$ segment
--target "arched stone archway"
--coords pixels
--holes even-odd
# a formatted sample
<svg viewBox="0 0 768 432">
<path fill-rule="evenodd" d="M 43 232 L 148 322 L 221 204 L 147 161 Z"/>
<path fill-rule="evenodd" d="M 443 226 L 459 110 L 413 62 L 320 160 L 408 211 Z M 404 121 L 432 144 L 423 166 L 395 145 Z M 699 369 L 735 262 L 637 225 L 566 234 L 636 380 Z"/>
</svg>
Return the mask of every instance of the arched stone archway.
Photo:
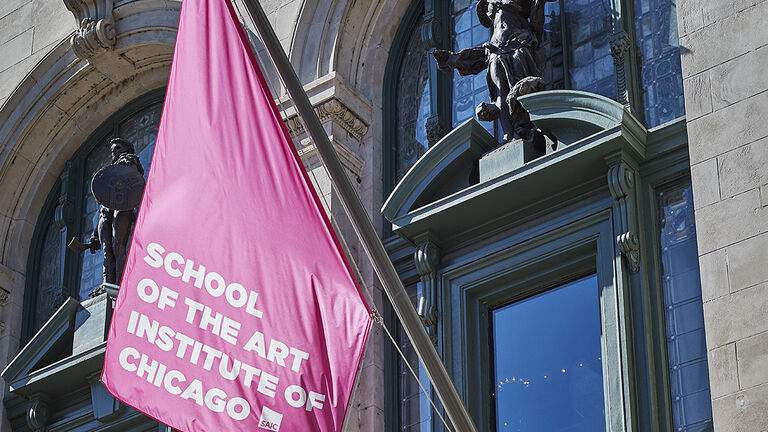
<svg viewBox="0 0 768 432">
<path fill-rule="evenodd" d="M 90 20 L 96 23 L 106 19 L 114 26 L 114 41 L 104 46 L 98 38 L 97 27 L 84 26 L 54 47 L 17 86 L 0 111 L 0 238 L 0 287 L 8 297 L 7 302 L 0 310 L 0 322 L 4 327 L 0 334 L 0 356 L 7 364 L 19 350 L 27 262 L 34 230 L 44 203 L 69 159 L 95 129 L 128 102 L 150 91 L 165 87 L 168 78 L 181 3 L 177 1 L 153 0 L 132 1 L 122 0 L 110 1 L 92 0 L 81 2 L 65 2 L 77 21 Z M 83 48 L 84 41 L 98 42 Z"/>
</svg>

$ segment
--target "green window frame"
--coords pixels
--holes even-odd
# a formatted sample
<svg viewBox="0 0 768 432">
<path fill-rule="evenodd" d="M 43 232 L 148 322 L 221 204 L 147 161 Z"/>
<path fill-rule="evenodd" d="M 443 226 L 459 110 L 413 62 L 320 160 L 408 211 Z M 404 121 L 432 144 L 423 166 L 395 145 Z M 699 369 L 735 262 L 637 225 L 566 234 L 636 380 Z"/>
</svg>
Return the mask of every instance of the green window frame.
<svg viewBox="0 0 768 432">
<path fill-rule="evenodd" d="M 479 234 L 477 247 L 463 239 L 460 251 L 451 246 L 434 270 L 435 296 L 438 300 L 438 323 L 436 345 L 462 396 L 481 430 L 492 430 L 493 410 L 491 375 L 490 310 L 595 272 L 603 291 L 601 319 L 606 332 L 603 349 L 607 431 L 644 430 L 674 431 L 681 426 L 671 383 L 675 380 L 667 330 L 669 324 L 664 296 L 665 270 L 662 260 L 659 192 L 691 180 L 685 117 L 675 122 L 647 131 L 645 158 L 640 163 L 627 159 L 627 168 L 633 173 L 635 198 L 626 204 L 606 192 L 588 194 L 552 216 L 527 222 L 522 229 L 493 234 Z M 404 282 L 411 288 L 414 299 L 422 294 L 424 281 L 413 261 L 414 248 L 403 239 L 392 237 L 385 242 Z M 629 258 L 619 251 L 614 234 L 623 232 L 624 214 L 636 213 L 639 244 L 639 269 L 634 273 Z M 431 416 L 430 424 L 420 424 L 418 429 L 403 429 L 401 424 L 388 423 L 388 430 L 443 431 L 437 416 Z M 390 392 L 390 407 L 399 403 L 396 381 L 388 380 L 394 388 Z M 389 375 L 397 371 L 398 356 L 390 349 Z M 560 166 L 546 168 L 553 174 L 566 174 Z M 397 409 L 390 409 L 388 415 L 399 422 Z M 410 239 L 420 246 L 422 238 Z M 401 346 L 406 347 L 408 341 L 400 340 Z M 390 316 L 390 323 L 396 325 L 394 317 Z M 480 215 L 477 224 L 485 223 Z M 471 219 L 461 226 L 473 224 Z M 540 207 L 539 214 L 548 214 Z M 699 421 L 695 427 L 707 424 Z"/>
<path fill-rule="evenodd" d="M 610 211 L 589 212 L 606 207 L 606 201 L 588 206 L 588 210 L 558 218 L 545 224 L 503 239 L 442 269 L 440 273 L 440 290 L 442 294 L 443 328 L 446 336 L 441 347 L 455 375 L 454 379 L 471 413 L 478 421 L 479 430 L 496 431 L 493 396 L 494 388 L 491 329 L 491 312 L 495 309 L 544 292 L 589 275 L 596 275 L 600 299 L 601 342 L 606 425 L 606 432 L 625 431 L 624 401 L 628 396 L 628 376 L 620 371 L 630 354 L 621 340 L 621 335 L 616 325 L 621 319 L 620 303 L 626 288 L 614 282 L 612 222 Z"/>
</svg>

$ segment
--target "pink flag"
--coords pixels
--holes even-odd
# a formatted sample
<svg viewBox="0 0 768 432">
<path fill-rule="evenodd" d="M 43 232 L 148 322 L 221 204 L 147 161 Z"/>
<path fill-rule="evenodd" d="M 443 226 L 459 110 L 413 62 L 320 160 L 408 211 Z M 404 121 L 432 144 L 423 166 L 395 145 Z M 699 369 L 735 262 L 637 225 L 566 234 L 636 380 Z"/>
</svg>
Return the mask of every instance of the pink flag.
<svg viewBox="0 0 768 432">
<path fill-rule="evenodd" d="M 185 0 L 157 143 L 111 325 L 102 380 L 113 395 L 150 416 L 181 431 L 340 431 L 372 319 L 324 212 L 312 188 L 228 0 Z"/>
</svg>

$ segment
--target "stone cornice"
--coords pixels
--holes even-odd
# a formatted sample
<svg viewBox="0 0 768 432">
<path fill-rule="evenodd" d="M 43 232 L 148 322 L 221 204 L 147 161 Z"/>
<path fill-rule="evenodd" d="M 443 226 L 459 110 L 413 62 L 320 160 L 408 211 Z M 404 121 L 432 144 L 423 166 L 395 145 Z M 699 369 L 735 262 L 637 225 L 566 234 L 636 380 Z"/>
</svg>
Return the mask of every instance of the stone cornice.
<svg viewBox="0 0 768 432">
<path fill-rule="evenodd" d="M 344 166 L 352 172 L 357 178 L 359 180 L 362 174 L 364 163 L 362 159 L 343 145 L 338 142 L 331 137 L 331 141 Z M 302 141 L 298 153 L 304 164 L 309 168 L 313 166 L 318 156 L 317 147 L 308 139 Z"/>
<path fill-rule="evenodd" d="M 332 123 L 347 132 L 350 138 L 360 143 L 368 130 L 372 113 L 371 103 L 363 97 L 353 88 L 348 85 L 335 73 L 330 73 L 311 82 L 304 84 L 304 88 L 312 103 L 318 116 L 323 123 Z M 295 139 L 303 139 L 306 132 L 290 99 L 286 94 L 276 100 L 291 135 Z"/>
</svg>

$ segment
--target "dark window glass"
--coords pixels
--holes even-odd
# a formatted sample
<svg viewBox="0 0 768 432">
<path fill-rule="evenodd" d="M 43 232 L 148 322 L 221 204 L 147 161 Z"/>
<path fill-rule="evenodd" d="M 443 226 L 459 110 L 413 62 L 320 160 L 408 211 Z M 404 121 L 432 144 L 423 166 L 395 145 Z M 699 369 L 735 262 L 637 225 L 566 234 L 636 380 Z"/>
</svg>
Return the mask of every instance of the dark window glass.
<svg viewBox="0 0 768 432">
<path fill-rule="evenodd" d="M 642 64 L 642 83 L 646 123 L 650 128 L 675 119 L 685 114 L 684 105 L 682 76 L 675 0 L 635 0 L 635 16 L 637 44 L 641 52 Z"/>
<path fill-rule="evenodd" d="M 561 14 L 561 8 L 562 6 L 560 2 L 545 2 L 545 12 L 544 31 L 542 35 L 542 39 L 539 43 L 539 49 L 537 53 L 537 62 L 540 66 L 543 78 L 547 84 L 547 88 L 551 90 L 562 89 L 567 88 L 565 80 L 565 61 L 563 47 L 564 49 L 564 29 Z"/>
<path fill-rule="evenodd" d="M 428 149 L 428 142 L 426 132 L 426 121 L 430 113 L 430 90 L 428 82 L 427 54 L 421 39 L 422 20 L 420 19 L 410 38 L 402 61 L 397 93 L 398 120 L 395 168 L 395 184 L 401 179 L 410 168 Z"/>
<path fill-rule="evenodd" d="M 661 227 L 660 240 L 663 269 L 663 289 L 666 323 L 666 330 L 674 427 L 676 431 L 712 431 L 712 412 L 710 398 L 707 355 L 705 340 L 703 312 L 691 184 L 689 180 L 660 191 L 658 195 L 661 211 Z"/>
<path fill-rule="evenodd" d="M 142 110 L 120 123 L 117 127 L 116 135 L 127 140 L 133 143 L 137 154 L 144 168 L 146 177 L 148 173 L 157 133 L 162 109 L 162 103 L 158 103 Z M 81 188 L 84 197 L 83 206 L 81 241 L 88 242 L 99 219 L 99 206 L 90 190 L 92 176 L 102 167 L 111 163 L 109 140 L 115 136 L 110 134 L 87 155 L 85 162 L 85 174 Z M 80 299 L 85 299 L 97 287 L 102 283 L 103 250 L 100 250 L 93 254 L 87 251 L 82 253 L 79 292 Z"/>
<path fill-rule="evenodd" d="M 602 95 L 615 100 L 617 96 L 617 85 L 614 64 L 610 48 L 610 36 L 612 29 L 610 0 L 559 0 L 561 7 L 561 11 L 565 13 L 565 18 L 562 44 L 566 47 L 567 69 L 565 88 L 586 91 Z M 551 7 L 550 11 L 554 13 L 557 9 Z"/>
<path fill-rule="evenodd" d="M 61 304 L 62 298 L 62 286 L 61 282 L 62 268 L 62 241 L 60 237 L 60 231 L 52 214 L 46 226 L 42 248 L 40 254 L 40 264 L 38 272 L 38 284 L 35 299 L 35 309 L 33 334 L 40 329 L 43 325 L 53 314 Z"/>
<path fill-rule="evenodd" d="M 597 277 L 593 275 L 491 311 L 492 324 L 496 430 L 500 432 L 592 432 L 605 430 L 605 404 L 603 390 L 603 373 L 601 353 L 601 329 Z"/>
</svg>

